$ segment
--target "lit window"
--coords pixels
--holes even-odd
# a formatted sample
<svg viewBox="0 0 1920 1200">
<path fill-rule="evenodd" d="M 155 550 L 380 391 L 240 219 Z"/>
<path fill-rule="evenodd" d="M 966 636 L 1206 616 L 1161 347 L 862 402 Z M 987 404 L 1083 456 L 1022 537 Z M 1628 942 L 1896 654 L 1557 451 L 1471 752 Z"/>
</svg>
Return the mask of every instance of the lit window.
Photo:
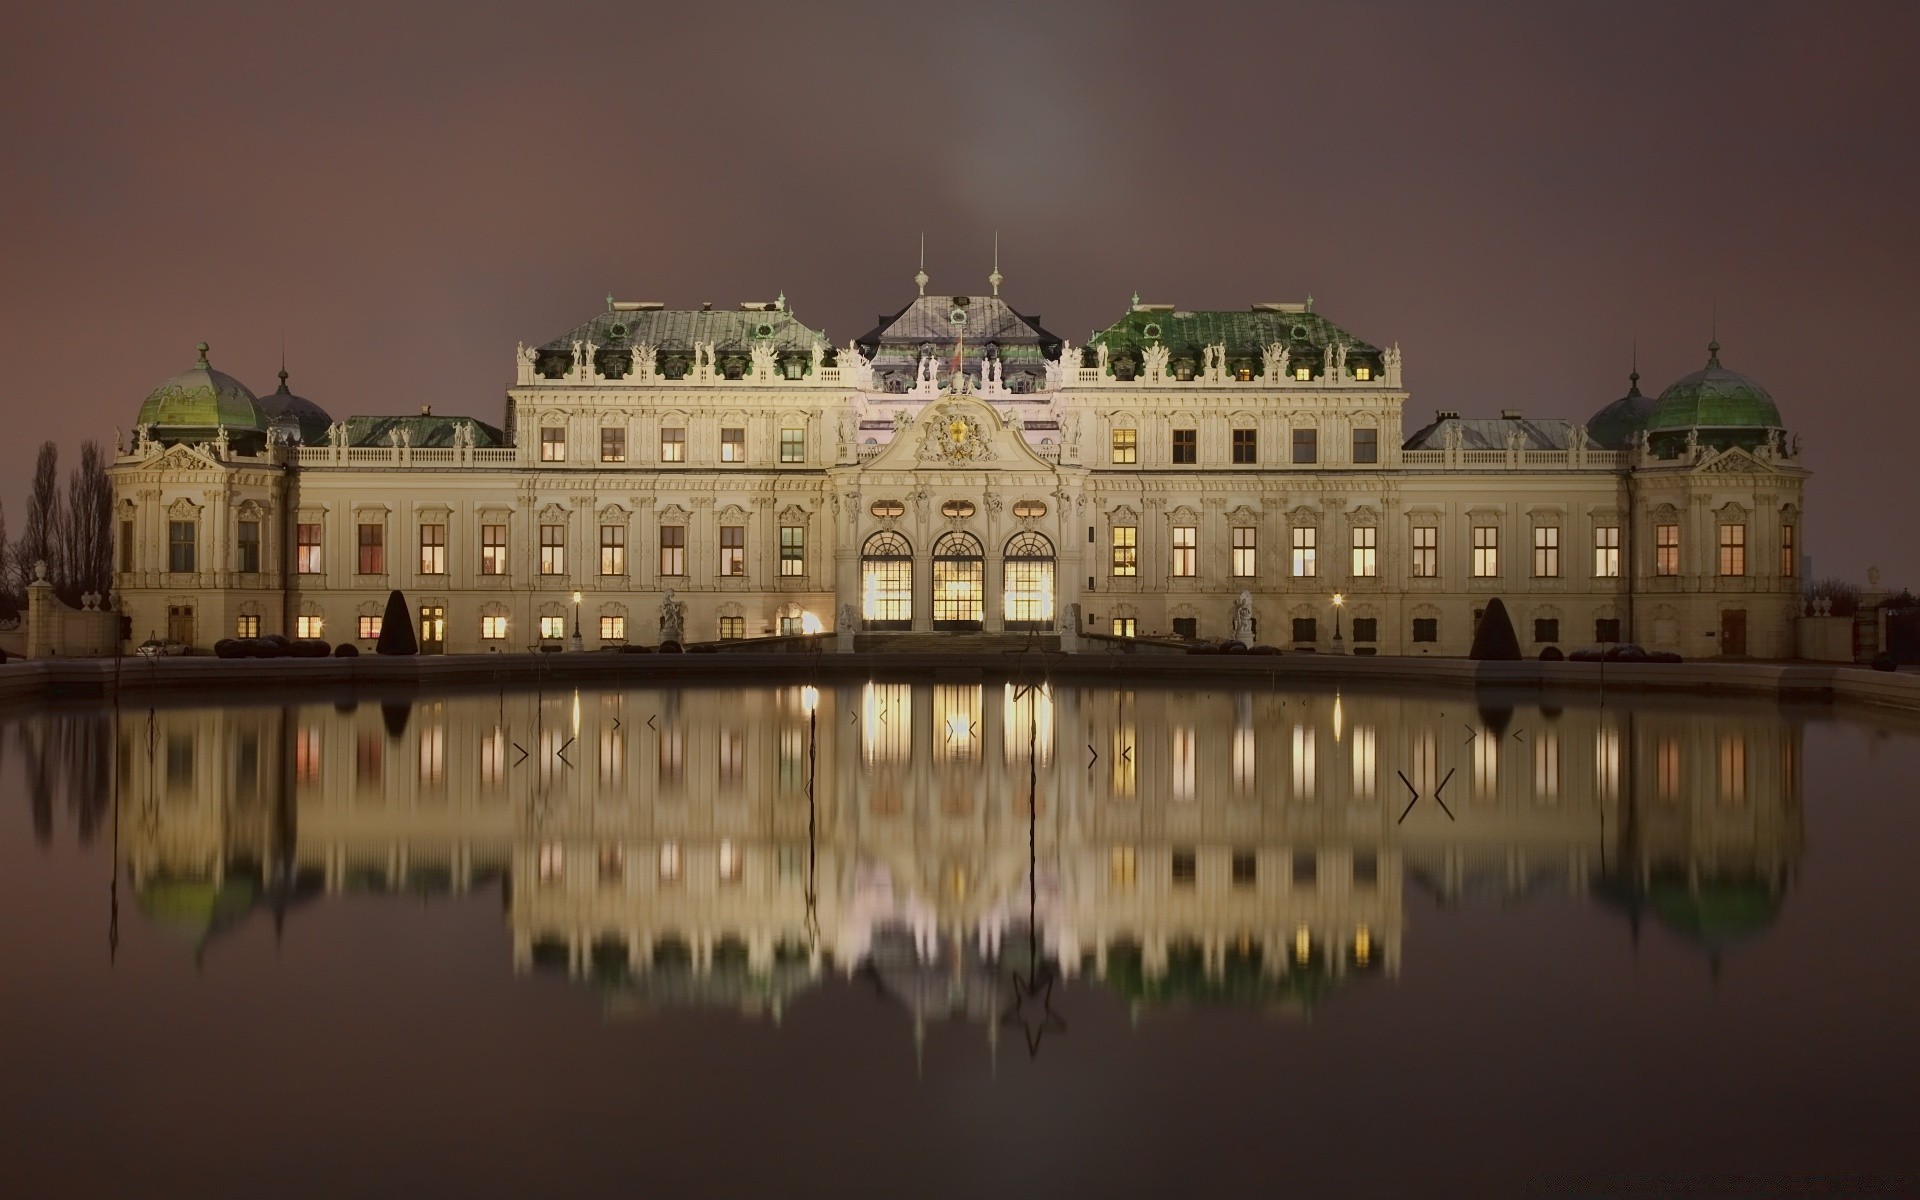
<svg viewBox="0 0 1920 1200">
<path fill-rule="evenodd" d="M 565 636 L 565 617 L 560 615 L 542 615 L 539 620 L 540 635 L 543 640 L 557 640 Z"/>
<path fill-rule="evenodd" d="M 544 462 L 560 462 L 566 460 L 566 440 L 564 427 L 541 427 L 540 432 L 540 460 Z"/>
<path fill-rule="evenodd" d="M 359 615 L 358 620 L 358 639 L 363 640 L 373 640 L 379 638 L 384 618 L 380 615 Z"/>
<path fill-rule="evenodd" d="M 719 573 L 723 576 L 742 576 L 746 575 L 745 544 L 745 526 L 730 525 L 720 527 L 720 554 Z"/>
<path fill-rule="evenodd" d="M 620 463 L 626 461 L 626 429 L 619 427 L 602 427 L 600 431 L 600 460 L 604 463 Z"/>
<path fill-rule="evenodd" d="M 1472 573 L 1475 577 L 1493 577 L 1498 575 L 1498 528 L 1493 526 L 1474 526 L 1472 533 L 1473 550 Z"/>
<path fill-rule="evenodd" d="M 541 525 L 540 530 L 540 574 L 549 576 L 565 574 L 565 555 L 566 527 L 562 525 Z"/>
<path fill-rule="evenodd" d="M 660 432 L 660 462 L 665 463 L 682 463 L 686 461 L 685 454 L 686 432 L 684 428 L 662 428 Z"/>
<path fill-rule="evenodd" d="M 1295 428 L 1292 432 L 1293 455 L 1292 460 L 1295 464 L 1311 464 L 1317 462 L 1317 430 L 1310 428 Z"/>
<path fill-rule="evenodd" d="M 1257 464 L 1258 458 L 1257 429 L 1233 429 L 1231 435 L 1232 460 L 1233 464 Z"/>
<path fill-rule="evenodd" d="M 1352 432 L 1352 461 L 1357 464 L 1372 464 L 1378 462 L 1378 430 L 1371 427 L 1355 427 Z"/>
<path fill-rule="evenodd" d="M 357 575 L 384 575 L 384 525 L 375 523 L 360 523 L 357 529 Z"/>
<path fill-rule="evenodd" d="M 321 527 L 320 523 L 298 523 L 296 527 L 296 572 L 300 574 L 319 574 L 322 569 L 321 551 L 322 547 Z M 175 533 L 183 523 L 174 522 Z"/>
<path fill-rule="evenodd" d="M 1297 578 L 1312 577 L 1317 574 L 1317 527 L 1294 527 L 1291 532 L 1292 544 L 1292 575 Z"/>
<path fill-rule="evenodd" d="M 1560 574 L 1560 557 L 1559 528 L 1551 526 L 1536 526 L 1533 532 L 1534 540 L 1533 575 L 1539 578 L 1557 578 Z"/>
<path fill-rule="evenodd" d="M 296 618 L 296 637 L 304 639 L 317 639 L 322 636 L 323 624 L 323 617 L 316 615 L 301 615 Z"/>
<path fill-rule="evenodd" d="M 719 618 L 719 635 L 722 640 L 739 640 L 745 638 L 745 618 L 741 616 L 726 615 Z"/>
<path fill-rule="evenodd" d="M 446 526 L 437 522 L 419 526 L 420 561 L 419 572 L 426 575 L 437 575 L 446 573 Z"/>
<path fill-rule="evenodd" d="M 780 574 L 784 577 L 800 577 L 805 575 L 805 526 L 781 526 L 779 531 L 780 537 Z"/>
<path fill-rule="evenodd" d="M 1784 578 L 1793 578 L 1796 574 L 1796 563 L 1794 525 L 1784 523 L 1781 528 L 1780 561 L 1779 574 Z"/>
<path fill-rule="evenodd" d="M 1309 381 L 1312 377 L 1311 368 L 1305 365 L 1295 366 L 1293 373 L 1293 378 L 1297 381 Z"/>
<path fill-rule="evenodd" d="M 258 637 L 261 625 L 261 617 L 257 614 L 242 614 L 237 617 L 236 624 L 236 637 L 251 638 Z"/>
<path fill-rule="evenodd" d="M 599 636 L 602 641 L 623 641 L 626 636 L 624 615 L 602 615 L 599 620 Z"/>
<path fill-rule="evenodd" d="M 1111 461 L 1115 464 L 1129 465 L 1137 463 L 1137 429 L 1113 429 L 1111 433 Z"/>
<path fill-rule="evenodd" d="M 1372 368 L 1366 365 L 1356 365 L 1353 370 L 1353 376 L 1356 381 L 1370 381 L 1373 375 Z"/>
<path fill-rule="evenodd" d="M 1111 531 L 1111 574 L 1117 577 L 1131 577 L 1137 575 L 1137 526 L 1112 526 Z"/>
<path fill-rule="evenodd" d="M 481 575 L 501 576 L 507 574 L 507 526 L 503 524 L 489 524 L 481 527 Z"/>
<path fill-rule="evenodd" d="M 796 464 L 805 462 L 805 428 L 783 428 L 781 432 L 780 449 L 780 462 L 787 464 Z"/>
<path fill-rule="evenodd" d="M 1116 637 L 1133 638 L 1136 634 L 1136 618 L 1130 617 L 1113 617 L 1111 624 L 1112 635 Z"/>
<path fill-rule="evenodd" d="M 1357 526 L 1352 529 L 1352 552 L 1351 575 L 1356 578 L 1366 578 L 1375 577 L 1377 573 L 1377 527 Z"/>
<path fill-rule="evenodd" d="M 1257 531 L 1255 527 L 1234 527 L 1232 531 L 1232 574 L 1236 577 L 1254 577 L 1257 573 L 1256 544 Z"/>
<path fill-rule="evenodd" d="M 1617 578 L 1619 574 L 1620 530 L 1618 526 L 1597 526 L 1594 531 L 1594 574 L 1596 578 Z"/>
<path fill-rule="evenodd" d="M 680 525 L 662 525 L 660 529 L 660 575 L 668 577 L 678 577 L 685 575 L 685 527 Z"/>
<path fill-rule="evenodd" d="M 485 640 L 501 640 L 507 636 L 507 617 L 503 615 L 483 615 L 481 619 L 481 637 Z"/>
<path fill-rule="evenodd" d="M 1412 575 L 1417 578 L 1433 578 L 1438 576 L 1437 539 L 1437 526 L 1417 526 L 1412 528 L 1412 555 L 1411 559 Z"/>
<path fill-rule="evenodd" d="M 725 463 L 742 463 L 746 462 L 745 439 L 745 430 L 741 428 L 722 428 L 721 433 L 721 461 Z"/>
<path fill-rule="evenodd" d="M 1664 524 L 1656 527 L 1656 576 L 1677 576 L 1680 572 L 1680 527 L 1676 524 Z"/>
<path fill-rule="evenodd" d="M 1192 577 L 1196 575 L 1197 557 L 1197 526 L 1173 526 L 1172 531 L 1172 547 L 1171 574 L 1176 577 Z"/>
<path fill-rule="evenodd" d="M 237 523 L 236 554 L 236 570 L 242 573 L 257 573 L 260 569 L 260 522 L 242 520 Z"/>
<path fill-rule="evenodd" d="M 1172 433 L 1172 463 L 1189 465 L 1197 463 L 1197 429 L 1174 429 Z"/>
<path fill-rule="evenodd" d="M 1745 576 L 1745 557 L 1746 525 L 1737 523 L 1722 523 L 1719 528 L 1719 574 L 1723 576 Z"/>
<path fill-rule="evenodd" d="M 626 547 L 626 525 L 615 524 L 600 526 L 600 550 L 599 573 L 604 576 L 620 576 L 626 573 L 625 551 Z"/>
<path fill-rule="evenodd" d="M 1015 503 L 1012 510 L 1015 517 L 1024 520 L 1034 520 L 1044 517 L 1047 512 L 1047 506 L 1043 501 L 1035 500 L 1023 500 Z"/>
</svg>

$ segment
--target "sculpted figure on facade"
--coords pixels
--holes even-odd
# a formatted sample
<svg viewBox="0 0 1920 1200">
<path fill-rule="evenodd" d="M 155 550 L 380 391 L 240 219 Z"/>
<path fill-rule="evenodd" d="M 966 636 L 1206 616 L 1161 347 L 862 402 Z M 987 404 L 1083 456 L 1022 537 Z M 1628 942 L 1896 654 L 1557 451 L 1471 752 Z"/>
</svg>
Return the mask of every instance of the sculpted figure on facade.
<svg viewBox="0 0 1920 1200">
<path fill-rule="evenodd" d="M 1096 346 L 1097 369 L 1103 377 L 1108 374 L 1109 364 L 1109 347 L 1103 342 Z"/>
<path fill-rule="evenodd" d="M 535 350 L 519 342 L 516 351 L 516 378 L 518 386 L 526 386 L 534 383 L 536 354 Z"/>
<path fill-rule="evenodd" d="M 651 343 L 638 343 L 631 349 L 630 376 L 638 381 L 650 381 L 656 378 L 656 367 L 658 347 Z"/>
<path fill-rule="evenodd" d="M 584 357 L 582 379 L 595 380 L 604 378 L 600 372 L 597 357 L 598 344 L 588 339 L 584 345 Z"/>
<path fill-rule="evenodd" d="M 1387 387 L 1394 388 L 1401 386 L 1402 352 L 1397 342 L 1383 353 L 1384 382 Z"/>
<path fill-rule="evenodd" d="M 1689 429 L 1685 441 L 1685 456 L 1690 461 L 1697 461 L 1700 455 L 1700 442 L 1697 429 Z"/>
<path fill-rule="evenodd" d="M 755 378 L 759 380 L 767 380 L 774 377 L 777 357 L 777 349 L 770 339 L 757 339 L 750 348 L 750 357 Z"/>
<path fill-rule="evenodd" d="M 851 602 L 844 602 L 839 607 L 836 625 L 836 631 L 853 631 L 859 628 L 861 621 L 859 610 L 856 605 Z"/>
<path fill-rule="evenodd" d="M 873 377 L 871 363 L 859 350 L 857 343 L 850 341 L 838 356 L 843 381 L 847 386 L 861 390 L 871 390 L 873 386 Z"/>
<path fill-rule="evenodd" d="M 1164 344 L 1154 344 L 1145 348 L 1142 355 L 1145 372 L 1148 378 L 1162 378 L 1167 374 L 1170 358 L 1170 352 Z"/>
<path fill-rule="evenodd" d="M 1233 604 L 1232 621 L 1232 640 L 1251 646 L 1254 641 L 1254 607 L 1251 593 L 1243 589 Z"/>
<path fill-rule="evenodd" d="M 683 640 L 684 628 L 685 604 L 677 599 L 674 590 L 670 588 L 665 591 L 660 606 L 659 619 L 661 642 L 679 642 Z"/>
<path fill-rule="evenodd" d="M 1288 374 L 1290 358 L 1290 351 L 1285 344 L 1277 341 L 1267 346 L 1265 352 L 1265 364 L 1269 381 L 1277 383 L 1286 379 Z"/>
</svg>

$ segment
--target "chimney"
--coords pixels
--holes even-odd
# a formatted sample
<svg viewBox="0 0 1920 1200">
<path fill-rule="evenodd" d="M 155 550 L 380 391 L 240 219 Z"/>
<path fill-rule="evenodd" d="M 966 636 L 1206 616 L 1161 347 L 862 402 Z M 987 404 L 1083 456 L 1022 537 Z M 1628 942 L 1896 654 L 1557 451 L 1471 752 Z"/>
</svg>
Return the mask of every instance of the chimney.
<svg viewBox="0 0 1920 1200">
<path fill-rule="evenodd" d="M 1523 419 L 1522 411 L 1518 409 L 1503 409 L 1501 413 L 1501 419 L 1517 421 Z"/>
<path fill-rule="evenodd" d="M 1448 420 L 1456 420 L 1460 419 L 1460 413 L 1456 410 L 1437 409 L 1436 412 L 1436 423 Z"/>
</svg>

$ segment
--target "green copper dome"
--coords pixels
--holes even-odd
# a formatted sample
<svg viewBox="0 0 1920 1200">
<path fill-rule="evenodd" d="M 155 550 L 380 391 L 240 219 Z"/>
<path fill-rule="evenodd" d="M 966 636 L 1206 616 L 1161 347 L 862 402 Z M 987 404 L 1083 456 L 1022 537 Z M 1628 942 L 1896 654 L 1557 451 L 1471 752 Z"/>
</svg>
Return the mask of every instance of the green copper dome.
<svg viewBox="0 0 1920 1200">
<path fill-rule="evenodd" d="M 1598 449 L 1626 450 L 1647 426 L 1656 409 L 1657 401 L 1642 394 L 1638 386 L 1639 374 L 1635 369 L 1630 375 L 1630 390 L 1626 395 L 1606 405 L 1587 422 L 1588 438 Z"/>
<path fill-rule="evenodd" d="M 1675 382 L 1661 396 L 1647 425 L 1650 433 L 1693 429 L 1710 430 L 1751 430 L 1783 428 L 1779 412 L 1770 394 L 1758 382 L 1720 365 L 1718 340 L 1710 343 L 1708 366 Z"/>
<path fill-rule="evenodd" d="M 154 426 L 156 433 L 203 431 L 209 434 L 223 428 L 233 432 L 265 433 L 266 421 L 252 392 L 236 379 L 209 366 L 206 343 L 198 344 L 199 360 L 189 369 L 162 382 L 149 395 L 140 408 L 136 424 Z"/>
<path fill-rule="evenodd" d="M 319 445 L 326 441 L 332 421 L 330 415 L 313 401 L 291 393 L 288 384 L 288 373 L 283 367 L 279 373 L 279 386 L 275 392 L 257 399 L 256 406 L 267 421 L 287 423 L 297 427 L 303 442 L 310 445 Z"/>
</svg>

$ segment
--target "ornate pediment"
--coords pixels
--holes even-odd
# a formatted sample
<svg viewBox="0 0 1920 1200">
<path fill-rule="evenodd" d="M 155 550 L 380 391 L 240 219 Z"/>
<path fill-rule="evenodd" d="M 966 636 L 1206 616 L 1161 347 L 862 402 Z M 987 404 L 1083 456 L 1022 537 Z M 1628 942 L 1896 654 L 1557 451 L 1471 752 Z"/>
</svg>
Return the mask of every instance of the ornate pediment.
<svg viewBox="0 0 1920 1200">
<path fill-rule="evenodd" d="M 780 523 L 784 525 L 800 525 L 806 523 L 810 514 L 804 509 L 798 505 L 790 504 L 780 510 L 778 514 Z"/>
<path fill-rule="evenodd" d="M 567 509 L 557 503 L 550 503 L 541 508 L 538 515 L 541 522 L 547 524 L 561 524 L 567 521 L 569 514 Z"/>
<path fill-rule="evenodd" d="M 924 422 L 925 427 L 917 457 L 920 461 L 959 465 L 995 461 L 994 447 L 983 434 L 982 423 L 977 415 L 954 406 L 943 406 L 943 410 L 932 414 L 932 419 Z"/>
<path fill-rule="evenodd" d="M 1368 505 L 1362 505 L 1350 511 L 1349 520 L 1351 525 L 1360 527 L 1378 525 L 1381 519 L 1379 511 Z"/>
<path fill-rule="evenodd" d="M 223 469 L 220 463 L 204 450 L 188 444 L 178 444 L 158 451 L 142 465 L 148 469 L 163 470 L 214 470 Z"/>
<path fill-rule="evenodd" d="M 1304 506 L 1298 506 L 1287 513 L 1288 524 L 1295 527 L 1316 526 L 1319 522 L 1322 516 L 1317 510 Z"/>
<path fill-rule="evenodd" d="M 1695 473 L 1730 474 L 1772 473 L 1772 468 L 1745 451 L 1737 448 L 1730 448 L 1694 468 Z"/>
<path fill-rule="evenodd" d="M 197 518 L 199 508 L 189 499 L 182 497 L 175 500 L 169 507 L 167 511 L 171 519 L 178 520 L 192 520 Z"/>
<path fill-rule="evenodd" d="M 925 406 L 917 415 L 897 423 L 893 441 L 877 456 L 862 466 L 868 470 L 889 470 L 939 468 L 969 468 L 1053 470 L 1053 466 L 1029 449 L 1021 431 L 1008 428 L 993 409 L 971 396 L 950 395 Z"/>
</svg>

